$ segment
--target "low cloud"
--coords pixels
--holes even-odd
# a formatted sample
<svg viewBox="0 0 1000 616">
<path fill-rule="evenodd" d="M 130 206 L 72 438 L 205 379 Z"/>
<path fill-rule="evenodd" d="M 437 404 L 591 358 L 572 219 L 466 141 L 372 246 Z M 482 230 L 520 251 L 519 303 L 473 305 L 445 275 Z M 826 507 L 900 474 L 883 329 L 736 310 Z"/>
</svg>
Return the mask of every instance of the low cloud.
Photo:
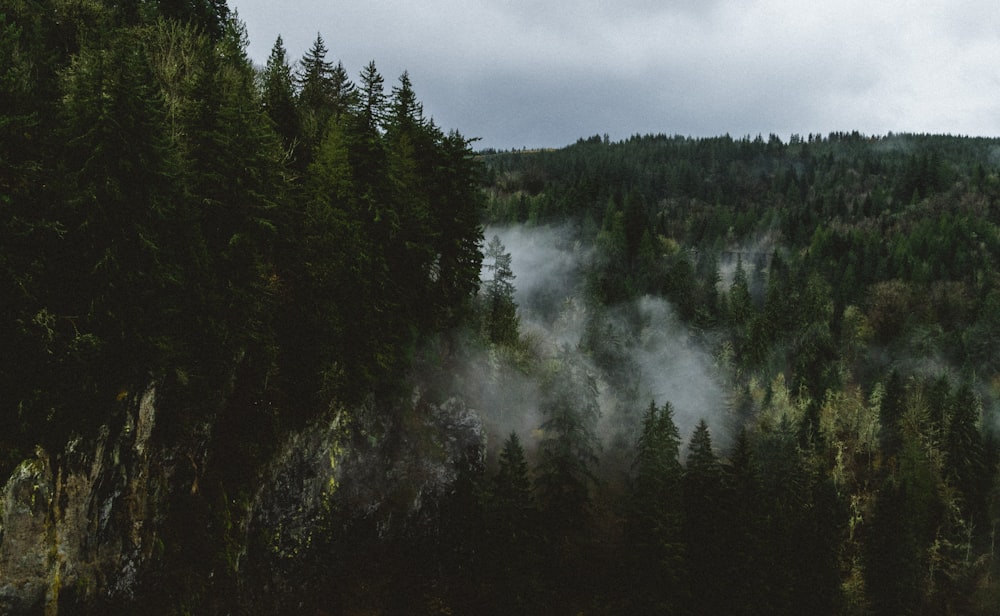
<svg viewBox="0 0 1000 616">
<path fill-rule="evenodd" d="M 510 255 L 523 338 L 544 361 L 566 360 L 567 352 L 575 364 L 581 365 L 596 378 L 601 415 L 597 430 L 606 447 L 632 447 L 644 412 L 651 402 L 661 405 L 668 402 L 675 408 L 675 419 L 683 439 L 687 440 L 700 418 L 708 422 L 718 445 L 726 442 L 727 409 L 723 386 L 710 355 L 664 299 L 649 296 L 609 309 L 588 305 L 585 280 L 593 250 L 577 241 L 570 227 L 507 227 L 486 229 L 486 237 L 498 236 Z M 534 430 L 542 423 L 539 375 L 517 365 L 518 357 L 495 351 L 471 358 L 461 379 L 472 407 L 480 408 L 494 444 L 513 429 L 530 445 Z"/>
</svg>

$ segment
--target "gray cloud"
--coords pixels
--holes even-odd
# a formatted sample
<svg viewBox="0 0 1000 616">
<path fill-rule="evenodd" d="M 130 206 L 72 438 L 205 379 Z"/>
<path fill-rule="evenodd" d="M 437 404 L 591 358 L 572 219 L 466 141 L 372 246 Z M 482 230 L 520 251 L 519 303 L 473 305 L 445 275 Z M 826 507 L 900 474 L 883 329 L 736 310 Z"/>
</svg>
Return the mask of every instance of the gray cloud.
<svg viewBox="0 0 1000 616">
<path fill-rule="evenodd" d="M 251 35 L 251 56 L 263 64 L 277 34 L 281 34 L 293 59 L 303 55 L 319 30 L 336 58 L 355 74 L 373 58 L 389 83 L 408 69 L 427 112 L 444 128 L 457 128 L 469 137 L 482 137 L 482 147 L 563 146 L 587 135 L 608 132 L 614 139 L 648 131 L 694 135 L 827 132 L 834 130 L 942 132 L 985 135 L 1000 135 L 1000 75 L 995 66 L 1000 53 L 1000 15 L 993 2 L 975 0 L 912 2 L 905 0 L 806 3 L 777 0 L 738 2 L 734 0 L 519 2 L 508 0 L 431 0 L 421 3 L 378 0 L 362 3 L 327 3 L 309 0 L 267 4 L 261 0 L 233 0 Z"/>
</svg>

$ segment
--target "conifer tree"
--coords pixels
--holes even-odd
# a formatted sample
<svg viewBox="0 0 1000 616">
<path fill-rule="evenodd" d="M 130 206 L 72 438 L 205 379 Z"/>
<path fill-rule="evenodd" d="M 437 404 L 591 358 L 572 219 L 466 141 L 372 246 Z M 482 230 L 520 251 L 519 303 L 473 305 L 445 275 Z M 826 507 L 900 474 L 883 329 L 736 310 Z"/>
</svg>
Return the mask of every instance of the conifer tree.
<svg viewBox="0 0 1000 616">
<path fill-rule="evenodd" d="M 376 67 L 374 61 L 370 61 L 361 72 L 359 86 L 359 118 L 364 131 L 373 134 L 381 130 L 387 118 L 387 100 L 384 89 L 384 80 Z"/>
<path fill-rule="evenodd" d="M 334 111 L 334 67 L 326 58 L 328 51 L 321 35 L 317 33 L 315 41 L 299 62 L 299 69 L 295 76 L 295 81 L 298 88 L 297 105 L 300 115 L 299 120 L 300 132 L 303 143 L 302 150 L 297 158 L 300 166 L 306 166 L 311 160 L 313 151 L 323 137 L 327 122 Z"/>
<path fill-rule="evenodd" d="M 898 371 L 894 369 L 890 374 L 879 409 L 880 430 L 879 435 L 880 449 L 887 465 L 895 465 L 902 446 L 902 432 L 900 424 L 904 413 L 906 402 L 905 398 L 906 394 L 905 387 L 903 380 Z"/>
<path fill-rule="evenodd" d="M 342 120 L 344 116 L 356 108 L 358 102 L 357 97 L 357 90 L 355 84 L 351 81 L 345 68 L 341 62 L 338 62 L 332 71 L 330 78 L 331 92 L 333 96 L 333 108 L 332 106 L 333 117 L 338 120 Z"/>
<path fill-rule="evenodd" d="M 748 278 L 742 260 L 742 255 L 737 255 L 737 264 L 729 292 L 728 302 L 730 313 L 730 320 L 733 326 L 741 328 L 748 324 L 754 312 L 752 298 L 750 294 Z"/>
<path fill-rule="evenodd" d="M 299 70 L 296 77 L 299 104 L 305 109 L 317 114 L 329 107 L 332 101 L 332 86 L 333 64 L 326 59 L 328 51 L 321 34 L 317 33 L 315 41 L 299 62 Z M 319 130 L 323 127 L 318 125 L 315 129 Z"/>
<path fill-rule="evenodd" d="M 185 334 L 172 328 L 183 308 L 181 289 L 188 283 L 186 229 L 176 226 L 185 218 L 172 179 L 178 168 L 165 135 L 164 109 L 145 50 L 133 33 L 119 33 L 102 42 L 100 48 L 83 48 L 65 73 L 62 113 L 64 147 L 59 167 L 65 201 L 61 218 L 66 230 L 62 243 L 64 254 L 74 256 L 53 261 L 46 284 L 55 292 L 48 297 L 48 311 L 72 318 L 76 352 L 89 348 L 88 357 L 66 358 L 61 362 L 68 367 L 81 360 L 92 365 L 74 376 L 62 375 L 69 383 L 95 379 L 83 387 L 92 394 L 106 395 L 111 387 L 133 386 L 155 369 L 177 361 Z M 74 429 L 74 419 L 94 419 L 81 412 L 60 420 L 60 429 Z"/>
<path fill-rule="evenodd" d="M 979 426 L 982 414 L 982 403 L 967 380 L 958 389 L 954 395 L 945 443 L 945 475 L 950 484 L 959 490 L 961 497 L 961 509 L 964 518 L 975 527 L 979 527 L 978 532 L 985 532 L 987 516 L 986 501 L 987 493 L 992 482 L 992 469 L 987 468 L 987 457 Z"/>
<path fill-rule="evenodd" d="M 712 446 L 711 437 L 707 424 L 702 419 L 696 426 L 688 446 L 688 454 L 682 480 L 684 507 L 684 536 L 686 543 L 686 562 L 690 582 L 691 604 L 692 612 L 706 614 L 726 613 L 728 606 L 721 602 L 725 596 L 727 580 L 723 577 L 729 554 L 729 547 L 724 543 L 723 520 L 722 483 L 721 467 Z"/>
<path fill-rule="evenodd" d="M 633 597 L 635 613 L 666 614 L 678 613 L 688 603 L 685 549 L 683 535 L 682 468 L 679 461 L 680 436 L 673 419 L 673 410 L 669 402 L 659 409 L 652 401 L 645 414 L 632 468 L 633 477 L 625 528 L 625 539 L 630 573 L 635 577 L 637 589 Z"/>
<path fill-rule="evenodd" d="M 486 338 L 495 344 L 510 344 L 517 341 L 518 334 L 517 306 L 514 298 L 514 274 L 511 268 L 511 255 L 507 253 L 499 237 L 495 234 L 485 249 L 485 267 L 489 277 L 485 282 L 483 290 L 483 325 Z"/>
<path fill-rule="evenodd" d="M 491 572 L 494 613 L 524 613 L 531 610 L 536 603 L 535 592 L 538 585 L 538 545 L 537 514 L 524 452 L 516 433 L 512 432 L 505 441 L 499 457 L 499 467 L 490 492 L 489 521 L 490 551 L 486 568 Z"/>
<path fill-rule="evenodd" d="M 590 490 L 596 479 L 592 468 L 598 462 L 599 443 L 594 431 L 600 413 L 597 401 L 596 381 L 579 359 L 565 348 L 545 383 L 543 409 L 544 419 L 541 428 L 545 436 L 540 445 L 541 458 L 536 483 L 540 500 L 550 526 L 560 537 L 574 536 L 583 531 L 588 521 L 591 502 Z"/>
<path fill-rule="evenodd" d="M 724 493 L 722 513 L 725 519 L 719 528 L 723 543 L 727 548 L 727 555 L 720 574 L 726 582 L 720 598 L 724 612 L 749 616 L 766 612 L 768 588 L 765 584 L 761 563 L 766 562 L 765 554 L 769 548 L 763 541 L 764 527 L 767 523 L 766 513 L 761 506 L 761 487 L 757 464 L 748 432 L 745 427 L 738 432 L 727 464 L 723 465 Z"/>
<path fill-rule="evenodd" d="M 265 111 L 273 123 L 277 132 L 281 138 L 286 150 L 292 150 L 299 131 L 299 120 L 295 101 L 294 82 L 291 69 L 288 63 L 287 54 L 280 34 L 273 46 L 262 76 L 263 85 L 262 102 Z"/>
</svg>

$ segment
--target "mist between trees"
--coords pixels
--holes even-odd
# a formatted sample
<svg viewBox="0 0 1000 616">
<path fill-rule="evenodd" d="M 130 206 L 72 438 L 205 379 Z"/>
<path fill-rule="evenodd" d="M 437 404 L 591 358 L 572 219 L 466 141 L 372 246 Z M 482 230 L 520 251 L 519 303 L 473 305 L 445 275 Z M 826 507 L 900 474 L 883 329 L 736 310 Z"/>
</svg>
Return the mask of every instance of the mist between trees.
<svg viewBox="0 0 1000 616">
<path fill-rule="evenodd" d="M 406 72 L 389 89 L 372 61 L 352 81 L 345 66 L 331 60 L 321 35 L 293 66 L 279 37 L 262 69 L 248 61 L 245 30 L 223 1 L 111 3 L 39 0 L 0 10 L 0 137 L 0 341 L 0 467 L 6 475 L 0 514 L 0 611 L 93 613 L 664 614 L 993 614 L 1000 613 L 998 401 L 1000 397 L 1000 146 L 996 139 L 847 133 L 765 138 L 636 136 L 618 143 L 596 136 L 556 151 L 475 153 L 470 140 L 427 119 Z"/>
<path fill-rule="evenodd" d="M 604 447 L 630 445 L 636 440 L 643 413 L 650 402 L 670 402 L 675 408 L 675 419 L 683 437 L 689 438 L 699 420 L 705 420 L 725 445 L 731 424 L 724 393 L 724 375 L 689 326 L 679 322 L 667 300 L 647 295 L 615 306 L 598 306 L 589 294 L 587 277 L 593 265 L 594 248 L 581 241 L 572 227 L 513 227 L 486 227 L 484 234 L 487 246 L 498 238 L 501 251 L 509 256 L 513 300 L 516 305 L 521 342 L 542 364 L 568 362 L 579 365 L 595 379 L 599 418 L 594 429 Z M 537 441 L 542 420 L 540 396 L 545 373 L 525 368 L 521 354 L 492 351 L 473 358 L 457 382 L 472 406 L 480 410 L 497 443 L 510 431 L 516 431 L 529 450 Z M 493 273 L 488 249 L 483 272 L 484 293 L 489 293 Z"/>
</svg>

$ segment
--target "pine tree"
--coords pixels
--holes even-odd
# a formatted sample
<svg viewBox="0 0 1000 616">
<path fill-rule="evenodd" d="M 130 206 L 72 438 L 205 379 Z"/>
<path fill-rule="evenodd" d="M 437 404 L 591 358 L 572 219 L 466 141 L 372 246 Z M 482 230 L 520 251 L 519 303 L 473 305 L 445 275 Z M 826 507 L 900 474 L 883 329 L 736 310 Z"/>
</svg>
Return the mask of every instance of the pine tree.
<svg viewBox="0 0 1000 616">
<path fill-rule="evenodd" d="M 426 174 L 431 178 L 428 187 L 432 225 L 437 231 L 435 242 L 436 259 L 433 286 L 438 327 L 451 326 L 470 314 L 477 294 L 483 257 L 482 249 L 483 231 L 480 223 L 484 200 L 484 194 L 480 187 L 481 164 L 471 149 L 472 140 L 466 138 L 457 131 L 452 131 L 445 135 L 431 123 L 429 128 L 438 134 L 436 152 L 433 161 L 435 172 Z"/>
<path fill-rule="evenodd" d="M 384 80 L 376 67 L 374 61 L 370 61 L 361 72 L 359 88 L 359 118 L 365 131 L 371 134 L 376 133 L 381 130 L 387 118 L 387 100 L 384 89 Z"/>
<path fill-rule="evenodd" d="M 709 614 L 726 613 L 728 606 L 723 603 L 727 582 L 723 576 L 728 559 L 729 546 L 723 543 L 724 535 L 721 529 L 726 521 L 722 516 L 723 508 L 721 467 L 712 446 L 711 437 L 707 424 L 702 419 L 696 426 L 688 446 L 688 454 L 682 480 L 684 503 L 684 536 L 686 543 L 686 560 L 690 583 L 692 613 Z"/>
<path fill-rule="evenodd" d="M 767 524 L 766 515 L 761 506 L 761 486 L 758 467 L 747 430 L 742 427 L 737 435 L 727 463 L 723 467 L 724 479 L 723 522 L 719 527 L 722 543 L 728 548 L 728 556 L 720 574 L 726 582 L 720 598 L 725 613 L 749 616 L 768 612 L 768 587 L 764 578 L 762 565 L 766 560 L 769 547 L 763 542 L 764 528 Z"/>
<path fill-rule="evenodd" d="M 230 11 L 225 0 L 159 0 L 157 4 L 160 12 L 164 17 L 184 23 L 194 24 L 205 32 L 213 42 L 220 40 L 224 37 L 226 27 L 231 18 Z"/>
<path fill-rule="evenodd" d="M 543 420 L 541 427 L 544 437 L 540 445 L 540 461 L 536 483 L 540 500 L 551 529 L 564 538 L 583 532 L 588 521 L 591 503 L 590 490 L 596 479 L 592 469 L 598 460 L 599 443 L 594 430 L 600 413 L 597 401 L 596 381 L 579 359 L 569 349 L 564 349 L 544 385 Z"/>
<path fill-rule="evenodd" d="M 357 97 L 357 90 L 355 84 L 351 81 L 345 68 L 340 61 L 334 67 L 330 77 L 331 92 L 333 97 L 333 117 L 338 120 L 342 120 L 351 111 L 356 108 L 358 102 Z"/>
<path fill-rule="evenodd" d="M 303 144 L 301 154 L 296 158 L 303 168 L 311 161 L 313 152 L 324 135 L 327 122 L 335 110 L 334 75 L 334 66 L 325 59 L 328 51 L 321 35 L 318 32 L 314 43 L 299 62 L 299 69 L 294 79 L 298 88 L 297 105 L 300 115 L 299 120 L 300 132 Z"/>
<path fill-rule="evenodd" d="M 986 497 L 993 478 L 991 469 L 987 468 L 987 457 L 979 426 L 982 414 L 982 403 L 967 380 L 956 391 L 952 400 L 951 414 L 945 441 L 945 475 L 950 485 L 958 489 L 961 496 L 961 506 L 963 517 L 974 527 L 980 527 L 977 532 L 986 533 L 987 516 Z"/>
<path fill-rule="evenodd" d="M 923 564 L 922 551 L 908 515 L 911 506 L 906 487 L 891 476 L 881 487 L 875 503 L 870 530 L 865 540 L 864 568 L 866 593 L 870 600 L 873 614 L 881 616 L 915 613 L 922 600 L 922 572 Z"/>
<path fill-rule="evenodd" d="M 49 299 L 48 310 L 73 319 L 77 349 L 90 348 L 95 357 L 80 358 L 92 365 L 73 378 L 91 376 L 96 380 L 85 386 L 92 394 L 107 395 L 110 388 L 134 385 L 181 350 L 176 337 L 187 337 L 169 327 L 177 323 L 186 273 L 179 269 L 189 248 L 185 244 L 184 230 L 177 227 L 180 211 L 172 177 L 177 170 L 164 130 L 164 107 L 152 75 L 146 51 L 135 35 L 120 33 L 101 43 L 101 47 L 81 50 L 65 74 L 62 114 L 64 143 L 60 171 L 66 200 L 63 222 L 66 226 L 62 249 L 74 258 L 54 261 L 47 284 L 56 291 Z M 67 417 L 61 427 L 73 430 L 73 422 Z M 86 413 L 73 413 L 75 418 L 87 420 Z M 68 366 L 76 362 L 69 358 L 63 361 Z"/>
<path fill-rule="evenodd" d="M 652 401 L 645 414 L 632 468 L 633 477 L 625 528 L 625 540 L 629 569 L 637 582 L 633 598 L 632 612 L 674 614 L 687 605 L 687 579 L 683 533 L 682 468 L 679 461 L 680 436 L 673 419 L 673 410 L 669 403 L 658 409 Z"/>
<path fill-rule="evenodd" d="M 499 467 L 490 492 L 489 520 L 490 552 L 487 558 L 487 568 L 491 573 L 493 583 L 491 604 L 495 613 L 526 613 L 537 603 L 536 593 L 540 574 L 537 549 L 538 540 L 537 513 L 523 448 L 516 433 L 512 432 L 505 441 L 499 457 Z"/>
<path fill-rule="evenodd" d="M 331 105 L 333 99 L 332 78 L 334 69 L 332 63 L 326 60 L 328 50 L 321 35 L 317 32 L 317 37 L 310 48 L 299 62 L 299 70 L 296 76 L 296 82 L 298 86 L 298 101 L 303 108 L 318 114 Z M 322 126 L 318 125 L 315 130 L 322 130 Z"/>
<path fill-rule="evenodd" d="M 279 34 L 273 46 L 262 76 L 263 87 L 262 102 L 264 110 L 273 123 L 287 151 L 292 152 L 299 132 L 299 120 L 295 100 L 294 81 L 281 36 Z"/>
<path fill-rule="evenodd" d="M 511 255 L 507 253 L 499 237 L 494 234 L 485 251 L 486 269 L 490 276 L 485 282 L 483 290 L 483 304 L 484 332 L 488 340 L 495 344 L 510 344 L 518 340 L 518 325 L 517 306 L 514 299 L 514 288 L 513 281 L 515 276 L 511 268 Z"/>
<path fill-rule="evenodd" d="M 730 313 L 730 323 L 737 328 L 741 328 L 748 324 L 754 312 L 752 298 L 750 294 L 748 278 L 742 262 L 742 254 L 736 256 L 738 257 L 735 272 L 729 291 L 728 302 Z"/>
<path fill-rule="evenodd" d="M 901 424 L 906 402 L 905 398 L 906 394 L 905 387 L 903 380 L 897 370 L 893 370 L 889 377 L 879 410 L 880 429 L 879 436 L 880 449 L 886 465 L 890 467 L 895 466 L 902 446 L 902 435 Z"/>
</svg>

